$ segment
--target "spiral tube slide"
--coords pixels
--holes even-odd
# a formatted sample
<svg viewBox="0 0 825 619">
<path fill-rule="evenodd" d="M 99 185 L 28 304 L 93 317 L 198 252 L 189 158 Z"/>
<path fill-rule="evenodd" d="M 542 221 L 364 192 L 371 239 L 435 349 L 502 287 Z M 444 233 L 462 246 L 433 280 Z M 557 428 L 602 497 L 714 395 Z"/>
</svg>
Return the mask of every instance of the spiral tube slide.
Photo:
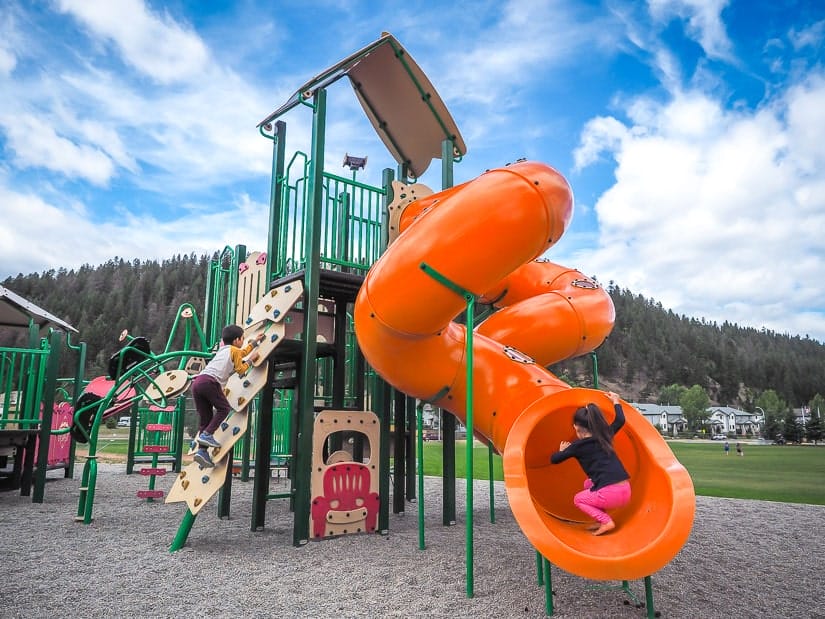
<svg viewBox="0 0 825 619">
<path fill-rule="evenodd" d="M 356 335 L 366 359 L 382 377 L 404 393 L 432 402 L 465 420 L 466 388 L 465 327 L 452 321 L 465 308 L 463 299 L 422 270 L 424 263 L 455 284 L 500 309 L 477 327 L 473 340 L 473 431 L 503 455 L 505 483 L 512 511 L 529 541 L 549 560 L 569 572 L 595 580 L 638 579 L 652 574 L 668 563 L 685 544 L 693 522 L 695 499 L 691 480 L 654 427 L 637 411 L 623 402 L 627 423 L 615 440 L 615 449 L 631 476 L 632 503 L 613 514 L 618 528 L 606 535 L 595 537 L 582 526 L 583 516 L 572 504 L 572 495 L 582 487 L 585 475 L 574 461 L 552 466 L 548 458 L 562 440 L 573 439 L 572 414 L 577 407 L 595 401 L 612 421 L 612 405 L 601 391 L 570 387 L 542 366 L 590 352 L 600 345 L 613 326 L 614 309 L 608 294 L 595 282 L 576 271 L 536 259 L 562 236 L 572 216 L 573 195 L 565 179 L 549 166 L 534 162 L 522 162 L 490 171 L 469 182 L 410 203 L 399 219 L 400 235 L 368 273 L 355 304 Z"/>
</svg>

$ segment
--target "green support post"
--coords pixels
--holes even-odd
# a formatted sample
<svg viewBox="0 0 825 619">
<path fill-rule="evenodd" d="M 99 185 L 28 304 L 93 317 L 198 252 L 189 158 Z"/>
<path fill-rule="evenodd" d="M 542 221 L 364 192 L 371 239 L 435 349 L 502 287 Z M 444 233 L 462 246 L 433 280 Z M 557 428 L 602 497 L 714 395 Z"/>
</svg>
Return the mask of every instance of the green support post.
<svg viewBox="0 0 825 619">
<path fill-rule="evenodd" d="M 170 547 L 169 552 L 172 553 L 183 548 L 197 516 L 188 509 L 187 510 L 181 523 L 174 539 Z"/>
<path fill-rule="evenodd" d="M 490 511 L 490 519 L 491 523 L 495 523 L 495 496 L 494 473 L 494 456 L 492 443 L 488 443 L 488 466 Z"/>
<path fill-rule="evenodd" d="M 265 513 L 271 473 L 271 462 L 273 426 L 274 391 L 269 380 L 260 397 L 260 407 L 256 429 L 255 470 L 253 485 L 253 494 L 251 527 L 252 531 L 262 530 L 265 525 Z M 270 356 L 267 365 L 267 376 L 273 376 L 274 357 Z"/>
<path fill-rule="evenodd" d="M 380 455 L 379 471 L 388 472 L 390 463 L 389 445 L 390 423 L 390 406 L 391 386 L 381 379 L 377 377 L 375 399 L 380 420 L 380 440 L 381 444 Z M 387 534 L 389 527 L 389 474 L 379 474 L 379 492 L 380 502 L 377 529 L 380 534 Z"/>
<path fill-rule="evenodd" d="M 37 460 L 37 469 L 34 481 L 34 490 L 31 502 L 38 503 L 43 503 L 48 463 L 48 447 L 50 443 L 54 400 L 60 363 L 60 356 L 63 345 L 62 332 L 53 330 L 49 337 L 49 353 L 42 397 L 43 410 L 39 433 L 40 445 Z"/>
<path fill-rule="evenodd" d="M 326 90 L 320 87 L 313 95 L 312 157 L 310 161 L 307 204 L 304 213 L 304 244 L 306 255 L 304 300 L 304 321 L 302 338 L 302 369 L 299 381 L 298 404 L 298 433 L 296 467 L 296 491 L 293 545 L 303 545 L 309 540 L 310 494 L 311 462 L 314 419 L 314 398 L 317 361 L 317 310 L 319 295 L 321 214 L 323 202 L 323 170 L 325 143 Z"/>
<path fill-rule="evenodd" d="M 284 191 L 285 173 L 286 122 L 280 120 L 275 122 L 273 133 L 273 155 L 270 194 L 269 227 L 267 252 L 268 262 L 268 282 L 270 282 L 283 274 L 276 263 L 282 249 L 278 244 Z"/>
<path fill-rule="evenodd" d="M 71 333 L 67 333 L 66 345 L 69 350 L 77 351 L 78 355 L 77 369 L 75 375 L 72 392 L 72 400 L 71 402 L 73 409 L 76 409 L 76 402 L 82 392 L 82 388 L 84 381 L 84 374 L 86 359 L 87 346 L 85 342 L 81 342 L 76 346 L 71 343 Z M 65 478 L 73 478 L 74 469 L 76 454 L 76 448 L 77 442 L 70 439 L 70 447 L 69 464 L 65 471 Z"/>
<path fill-rule="evenodd" d="M 406 402 L 406 410 L 407 414 L 406 427 L 408 428 L 406 446 L 407 450 L 406 465 L 406 500 L 411 501 L 416 500 L 415 475 L 416 452 L 421 453 L 417 448 L 418 443 L 415 435 L 412 430 L 417 427 L 415 414 L 416 406 L 416 399 L 407 395 Z"/>
<path fill-rule="evenodd" d="M 416 461 L 417 463 L 417 472 L 419 496 L 418 505 L 418 528 L 419 550 L 425 550 L 424 524 L 424 477 L 423 470 L 424 466 L 423 457 L 423 435 L 422 431 L 423 423 L 423 403 L 419 402 L 416 408 L 417 443 L 419 456 Z"/>
<path fill-rule="evenodd" d="M 402 392 L 393 389 L 394 413 L 393 419 L 395 431 L 393 437 L 394 456 L 393 463 L 393 513 L 403 513 L 405 509 L 405 502 L 404 489 L 406 477 L 405 463 L 406 465 L 405 450 L 406 395 Z"/>
</svg>

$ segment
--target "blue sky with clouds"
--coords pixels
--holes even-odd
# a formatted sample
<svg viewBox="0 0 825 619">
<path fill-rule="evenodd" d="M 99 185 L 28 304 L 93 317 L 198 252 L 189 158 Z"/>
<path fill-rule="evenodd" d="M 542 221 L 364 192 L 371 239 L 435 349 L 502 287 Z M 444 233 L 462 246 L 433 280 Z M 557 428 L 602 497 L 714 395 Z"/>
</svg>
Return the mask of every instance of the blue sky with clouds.
<svg viewBox="0 0 825 619">
<path fill-rule="evenodd" d="M 272 143 L 260 136 L 255 124 L 280 105 L 306 80 L 389 30 L 407 48 L 441 94 L 463 134 L 469 152 L 456 169 L 456 183 L 522 157 L 544 161 L 566 174 L 577 197 L 571 229 L 547 257 L 661 302 L 677 313 L 825 340 L 825 5 L 820 1 L 671 0 L 582 2 L 573 0 L 327 2 L 80 0 L 0 1 L 0 277 L 101 263 L 113 257 L 164 259 L 178 253 L 208 253 L 241 243 L 251 250 L 265 248 Z M 378 184 L 382 167 L 395 167 L 344 79 L 330 89 L 326 168 L 339 173 L 344 152 L 370 157 L 359 179 Z M 288 113 L 289 151 L 309 149 L 310 117 L 300 108 Z M 441 181 L 437 164 L 420 180 L 437 189 Z"/>
</svg>

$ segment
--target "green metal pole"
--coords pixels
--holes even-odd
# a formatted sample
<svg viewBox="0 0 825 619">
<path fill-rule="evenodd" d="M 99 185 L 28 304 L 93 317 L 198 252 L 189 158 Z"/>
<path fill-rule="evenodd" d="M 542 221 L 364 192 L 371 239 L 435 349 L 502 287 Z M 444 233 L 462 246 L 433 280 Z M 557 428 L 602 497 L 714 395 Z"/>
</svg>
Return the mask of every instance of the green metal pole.
<svg viewBox="0 0 825 619">
<path fill-rule="evenodd" d="M 310 488 L 316 370 L 317 336 L 317 310 L 319 294 L 321 213 L 323 204 L 323 171 L 325 139 L 326 91 L 322 87 L 316 91 L 313 98 L 312 152 L 308 181 L 309 191 L 305 213 L 304 245 L 306 254 L 304 305 L 305 310 L 302 349 L 303 362 L 299 384 L 298 439 L 296 465 L 296 484 L 295 517 L 293 536 L 293 545 L 303 545 L 309 540 Z"/>
<path fill-rule="evenodd" d="M 644 578 L 645 588 L 646 605 L 647 611 L 647 615 L 649 619 L 654 619 L 657 615 L 654 608 L 653 592 L 652 587 L 652 580 L 651 576 L 647 576 Z"/>
<path fill-rule="evenodd" d="M 419 550 L 425 550 L 424 522 L 424 477 L 423 470 L 424 466 L 423 457 L 423 435 L 422 431 L 423 423 L 423 403 L 419 402 L 416 408 L 417 444 L 418 448 L 417 468 L 418 490 L 418 530 Z"/>
<path fill-rule="evenodd" d="M 75 375 L 72 393 L 72 402 L 73 409 L 76 408 L 76 402 L 81 393 L 84 377 L 87 346 L 85 342 L 80 342 L 77 346 L 71 345 L 71 333 L 67 333 L 67 345 L 70 350 L 76 350 L 78 353 L 77 369 Z M 69 464 L 65 471 L 65 478 L 73 478 L 74 469 L 76 457 L 76 441 L 70 439 L 71 442 L 69 460 Z"/>
<path fill-rule="evenodd" d="M 183 548 L 197 516 L 191 512 L 188 508 L 180 525 L 176 535 L 170 547 L 169 552 L 172 553 Z"/>
<path fill-rule="evenodd" d="M 545 612 L 547 616 L 552 616 L 554 613 L 554 605 L 552 585 L 551 564 L 546 558 L 542 557 L 545 586 Z"/>
<path fill-rule="evenodd" d="M 491 523 L 495 523 L 495 496 L 494 473 L 494 456 L 492 442 L 488 446 L 488 470 L 489 480 L 490 502 L 490 519 Z"/>
<path fill-rule="evenodd" d="M 597 356 L 595 352 L 590 352 L 591 357 L 594 381 L 594 388 L 599 390 L 599 378 L 598 363 Z"/>
<path fill-rule="evenodd" d="M 57 383 L 57 375 L 59 371 L 61 350 L 63 346 L 62 333 L 55 330 L 49 336 L 49 353 L 47 364 L 45 380 L 42 397 L 43 410 L 39 433 L 40 441 L 40 447 L 37 459 L 37 465 L 32 502 L 37 503 L 43 502 L 48 464 L 48 454 L 51 437 L 51 431 L 55 392 Z"/>
<path fill-rule="evenodd" d="M 466 519 L 466 570 L 467 574 L 466 591 L 468 599 L 474 596 L 473 553 L 473 454 L 473 337 L 473 329 L 475 305 L 475 297 L 471 294 L 465 294 L 465 300 L 467 305 L 466 314 L 466 333 L 465 337 L 466 349 L 466 381 L 467 385 L 466 400 Z"/>
<path fill-rule="evenodd" d="M 277 121 L 274 126 L 273 160 L 271 178 L 268 242 L 268 283 L 283 274 L 282 269 L 283 265 L 279 258 L 283 248 L 279 247 L 280 230 L 282 215 L 282 204 L 284 192 L 285 172 L 286 122 Z"/>
</svg>

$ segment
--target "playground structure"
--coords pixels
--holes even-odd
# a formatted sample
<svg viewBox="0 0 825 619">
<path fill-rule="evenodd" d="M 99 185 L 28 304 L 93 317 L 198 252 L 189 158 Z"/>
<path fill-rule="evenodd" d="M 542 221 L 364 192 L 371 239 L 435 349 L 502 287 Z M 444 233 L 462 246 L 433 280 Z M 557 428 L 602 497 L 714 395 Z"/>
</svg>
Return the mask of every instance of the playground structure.
<svg viewBox="0 0 825 619">
<path fill-rule="evenodd" d="M 4 488 L 19 491 L 22 496 L 32 496 L 33 502 L 42 502 L 45 490 L 47 470 L 63 469 L 65 478 L 71 477 L 74 463 L 73 443 L 66 437 L 51 435 L 65 433 L 71 423 L 73 410 L 71 403 L 72 394 L 78 392 L 85 360 L 85 344 L 72 345 L 71 335 L 78 332 L 74 327 L 4 287 L 0 286 L 0 327 L 27 331 L 27 348 L 0 347 L 0 469 L 6 468 L 8 459 L 12 458 L 11 471 L 2 475 Z M 78 352 L 77 374 L 71 379 L 61 379 L 58 375 L 61 356 L 70 351 Z"/>
<path fill-rule="evenodd" d="M 123 334 L 126 345 L 114 355 L 102 390 L 76 402 L 74 433 L 89 442 L 90 452 L 83 473 L 77 519 L 88 524 L 93 514 L 97 435 L 102 421 L 145 400 L 161 410 L 172 407 L 206 359 L 222 325 L 235 322 L 244 326 L 246 339 L 264 331 L 268 336 L 250 373 L 232 378 L 227 392 L 235 410 L 217 435 L 224 447 L 212 456 L 218 466 L 206 472 L 193 465 L 180 470 L 166 501 L 184 501 L 188 508 L 171 550 L 182 547 L 197 514 L 216 492 L 230 488 L 237 448 L 242 449 L 241 464 L 247 466 L 254 427 L 253 531 L 264 526 L 266 500 L 288 497 L 294 512 L 293 544 L 348 532 L 388 531 L 391 455 L 393 451 L 393 510 L 403 511 L 405 498 L 415 497 L 415 398 L 427 401 L 465 420 L 467 430 L 503 456 L 507 490 L 514 515 L 539 554 L 566 570 L 596 580 L 646 579 L 672 559 L 687 539 L 694 513 L 692 483 L 665 443 L 644 418 L 625 403 L 627 423 L 615 446 L 632 477 L 634 501 L 617 515 L 618 531 L 597 540 L 577 526 L 571 495 L 582 486 L 582 473 L 570 466 L 549 467 L 550 447 L 568 439 L 573 409 L 590 401 L 611 410 L 599 391 L 571 388 L 544 369 L 545 365 L 594 351 L 613 327 L 613 306 L 603 288 L 579 272 L 536 259 L 562 236 L 573 211 L 568 183 L 549 167 L 526 161 L 492 171 L 453 188 L 453 165 L 467 150 L 456 125 L 429 80 L 395 38 L 387 34 L 308 81 L 258 126 L 261 134 L 274 143 L 268 249 L 247 259 L 243 246 L 210 270 L 203 331 L 191 306 L 178 312 L 187 327 L 182 351 L 171 347 L 178 320 L 164 352 L 156 355 L 139 339 Z M 326 89 L 342 77 L 348 77 L 368 117 L 399 167 L 383 171 L 381 188 L 324 172 Z M 286 124 L 280 117 L 300 105 L 313 113 L 312 153 L 286 158 Z M 445 448 L 443 523 L 455 524 L 455 470 L 453 449 Z M 285 497 L 269 494 L 270 471 L 276 453 L 288 462 L 290 490 Z M 442 191 L 437 193 L 416 182 L 434 159 L 441 159 Z M 287 446 L 275 447 L 277 411 L 286 402 Z M 456 419 L 447 414 L 441 427 L 444 444 L 453 446 Z M 487 304 L 495 311 L 475 328 L 476 302 Z M 368 431 L 326 431 L 335 422 L 346 428 L 356 421 Z M 229 492 L 219 498 L 219 516 L 229 515 Z"/>
</svg>

